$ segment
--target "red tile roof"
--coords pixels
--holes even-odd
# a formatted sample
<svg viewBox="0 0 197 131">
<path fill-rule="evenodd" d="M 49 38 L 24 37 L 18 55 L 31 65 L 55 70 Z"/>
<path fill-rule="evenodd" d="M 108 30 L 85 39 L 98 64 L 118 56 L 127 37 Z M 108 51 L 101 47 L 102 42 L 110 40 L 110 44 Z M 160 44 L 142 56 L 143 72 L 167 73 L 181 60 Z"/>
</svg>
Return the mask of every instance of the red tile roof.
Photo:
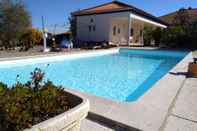
<svg viewBox="0 0 197 131">
<path fill-rule="evenodd" d="M 147 18 L 165 25 L 167 25 L 167 23 L 166 23 L 154 16 L 142 10 L 130 5 L 117 1 L 115 1 L 108 3 L 104 4 L 94 7 L 90 8 L 77 11 L 72 13 L 72 15 L 77 16 L 89 15 L 98 14 L 114 13 L 117 12 L 124 12 L 129 11 L 140 16 Z"/>
<path fill-rule="evenodd" d="M 118 4 L 115 2 L 111 3 L 106 4 L 91 8 L 78 11 L 79 12 L 75 12 L 76 15 L 79 15 L 93 13 L 102 13 L 106 11 L 113 10 L 118 10 L 127 8 L 129 7 Z"/>
</svg>

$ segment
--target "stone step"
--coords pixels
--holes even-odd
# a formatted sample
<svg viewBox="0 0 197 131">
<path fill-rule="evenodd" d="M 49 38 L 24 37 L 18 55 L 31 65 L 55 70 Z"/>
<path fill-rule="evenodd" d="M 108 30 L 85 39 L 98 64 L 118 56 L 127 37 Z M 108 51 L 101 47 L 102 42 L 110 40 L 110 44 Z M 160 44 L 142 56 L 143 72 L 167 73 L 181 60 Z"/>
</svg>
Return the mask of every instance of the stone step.
<svg viewBox="0 0 197 131">
<path fill-rule="evenodd" d="M 82 121 L 81 127 L 81 131 L 116 131 L 112 129 L 111 128 L 107 127 L 106 126 L 96 122 L 92 121 L 88 119 L 86 119 Z"/>
<path fill-rule="evenodd" d="M 114 121 L 104 117 L 97 114 L 95 114 L 91 112 L 90 111 L 86 119 L 82 121 L 81 130 L 82 131 L 141 131 L 139 130 L 134 128 L 127 125 L 125 125 L 116 121 Z"/>
</svg>

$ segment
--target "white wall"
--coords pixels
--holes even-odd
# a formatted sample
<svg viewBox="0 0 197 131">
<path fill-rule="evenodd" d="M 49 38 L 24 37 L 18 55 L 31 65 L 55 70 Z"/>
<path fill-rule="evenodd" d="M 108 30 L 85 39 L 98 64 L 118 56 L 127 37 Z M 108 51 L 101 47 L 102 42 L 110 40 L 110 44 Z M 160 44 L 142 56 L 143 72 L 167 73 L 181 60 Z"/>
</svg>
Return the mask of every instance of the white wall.
<svg viewBox="0 0 197 131">
<path fill-rule="evenodd" d="M 77 37 L 79 40 L 86 41 L 109 41 L 110 39 L 111 24 L 114 19 L 117 18 L 126 18 L 126 20 L 129 16 L 129 12 L 121 12 L 119 13 L 105 14 L 91 15 L 81 16 L 77 16 Z M 89 25 L 95 25 L 96 27 L 96 31 L 94 32 L 89 32 Z M 92 23 L 90 22 L 91 20 L 92 18 L 94 22 Z"/>
</svg>

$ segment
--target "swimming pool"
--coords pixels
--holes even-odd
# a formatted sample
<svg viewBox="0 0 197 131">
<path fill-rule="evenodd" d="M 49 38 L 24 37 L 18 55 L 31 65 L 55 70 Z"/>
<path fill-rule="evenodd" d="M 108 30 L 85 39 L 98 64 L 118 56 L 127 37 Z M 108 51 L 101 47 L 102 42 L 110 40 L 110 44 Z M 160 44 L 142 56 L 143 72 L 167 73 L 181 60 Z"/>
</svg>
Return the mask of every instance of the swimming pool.
<svg viewBox="0 0 197 131">
<path fill-rule="evenodd" d="M 0 81 L 1 81 L 11 86 L 16 83 L 16 76 L 19 75 L 20 82 L 24 83 L 28 81 L 30 76 L 30 72 L 34 70 L 37 67 L 42 69 L 45 73 L 45 80 L 49 80 L 53 81 L 56 85 L 62 85 L 67 88 L 70 88 L 78 90 L 82 92 L 89 93 L 117 101 L 135 101 L 149 89 L 155 83 L 163 76 L 185 56 L 187 52 L 170 51 L 158 50 L 133 50 L 124 48 L 126 49 L 120 49 L 120 50 L 108 53 L 102 53 L 102 55 L 87 55 L 84 57 L 78 57 L 68 58 L 66 57 L 59 60 L 55 60 L 55 58 L 47 60 L 41 57 L 39 60 L 31 60 L 22 63 L 18 62 L 10 64 L 9 63 L 0 63 Z"/>
</svg>

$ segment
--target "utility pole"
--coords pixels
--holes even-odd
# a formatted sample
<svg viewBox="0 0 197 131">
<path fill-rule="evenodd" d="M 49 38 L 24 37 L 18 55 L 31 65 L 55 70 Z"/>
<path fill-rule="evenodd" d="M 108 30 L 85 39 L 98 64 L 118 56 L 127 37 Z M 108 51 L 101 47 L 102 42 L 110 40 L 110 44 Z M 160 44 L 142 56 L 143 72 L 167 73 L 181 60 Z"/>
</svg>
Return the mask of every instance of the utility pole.
<svg viewBox="0 0 197 131">
<path fill-rule="evenodd" d="M 44 17 L 42 15 L 42 23 L 43 37 L 43 52 L 47 52 L 47 42 L 46 38 L 45 25 Z"/>
<path fill-rule="evenodd" d="M 57 24 L 54 25 L 53 35 L 57 34 L 56 33 Z"/>
</svg>

